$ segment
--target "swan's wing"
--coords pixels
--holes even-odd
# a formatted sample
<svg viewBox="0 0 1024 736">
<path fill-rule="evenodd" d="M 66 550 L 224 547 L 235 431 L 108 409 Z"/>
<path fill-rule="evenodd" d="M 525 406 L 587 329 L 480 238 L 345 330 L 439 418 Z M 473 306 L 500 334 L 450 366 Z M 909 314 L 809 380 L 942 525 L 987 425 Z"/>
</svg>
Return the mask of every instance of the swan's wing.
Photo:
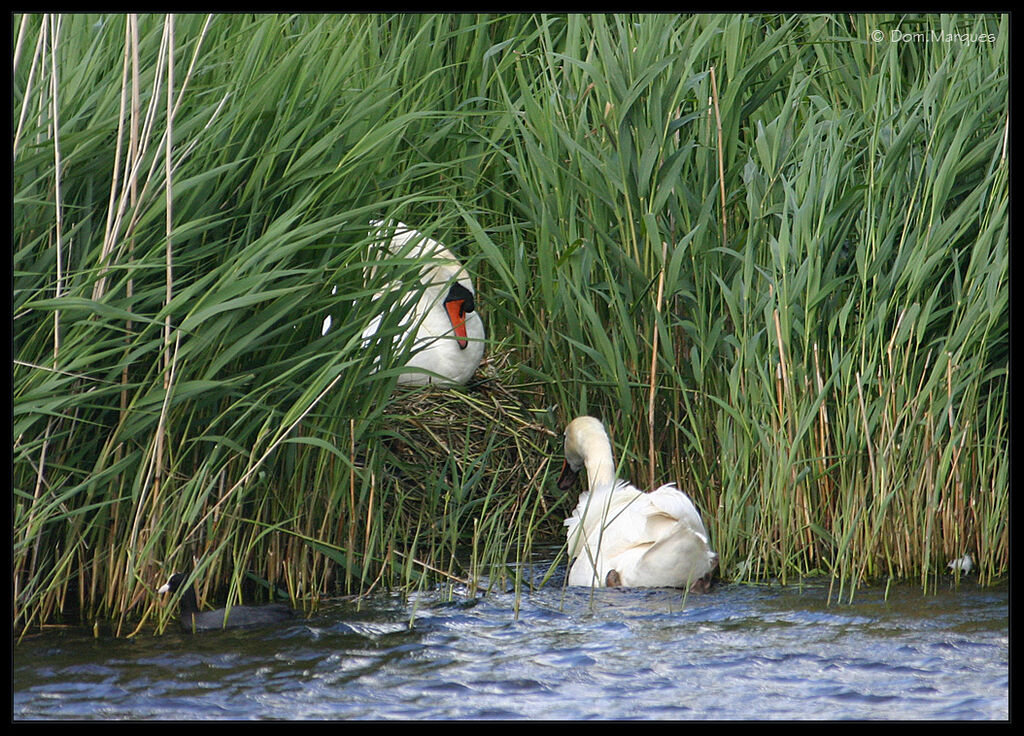
<svg viewBox="0 0 1024 736">
<path fill-rule="evenodd" d="M 666 484 L 646 495 L 655 509 L 659 512 L 686 525 L 690 530 L 706 539 L 708 535 L 700 515 L 692 501 L 687 495 L 673 484 Z"/>
<path fill-rule="evenodd" d="M 628 482 L 619 480 L 612 491 L 592 493 L 587 492 L 581 493 L 579 502 L 571 515 L 565 522 L 570 559 L 582 552 L 585 544 L 591 548 L 593 555 L 599 548 L 603 558 L 613 557 L 632 547 L 642 546 L 653 542 L 648 526 L 648 518 L 652 511 L 650 501 L 645 494 Z"/>
</svg>

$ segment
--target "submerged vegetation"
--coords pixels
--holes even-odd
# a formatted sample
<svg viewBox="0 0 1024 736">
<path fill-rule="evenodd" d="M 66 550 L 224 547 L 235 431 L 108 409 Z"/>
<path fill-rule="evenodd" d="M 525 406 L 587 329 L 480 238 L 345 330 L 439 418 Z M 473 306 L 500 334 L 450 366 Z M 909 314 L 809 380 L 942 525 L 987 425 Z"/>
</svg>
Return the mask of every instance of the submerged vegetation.
<svg viewBox="0 0 1024 736">
<path fill-rule="evenodd" d="M 983 16 L 93 15 L 16 15 L 13 24 L 13 614 L 20 631 L 56 620 L 111 621 L 122 635 L 168 617 L 155 591 L 172 571 L 196 568 L 204 597 L 261 598 L 270 584 L 307 607 L 321 595 L 433 584 L 518 585 L 536 546 L 564 542 L 562 522 L 575 501 L 554 491 L 565 421 L 585 412 L 600 416 L 610 431 L 622 472 L 640 485 L 676 480 L 701 509 L 726 580 L 829 574 L 843 586 L 896 577 L 934 581 L 949 560 L 970 552 L 984 583 L 1008 568 L 1008 16 Z M 442 241 L 470 268 L 489 342 L 478 378 L 463 390 L 395 389 L 403 354 L 385 340 L 362 346 L 360 330 L 382 307 L 368 297 L 415 265 L 396 257 L 371 273 L 369 220 L 398 218 Z M 381 333 L 399 329 L 396 308 Z"/>
</svg>

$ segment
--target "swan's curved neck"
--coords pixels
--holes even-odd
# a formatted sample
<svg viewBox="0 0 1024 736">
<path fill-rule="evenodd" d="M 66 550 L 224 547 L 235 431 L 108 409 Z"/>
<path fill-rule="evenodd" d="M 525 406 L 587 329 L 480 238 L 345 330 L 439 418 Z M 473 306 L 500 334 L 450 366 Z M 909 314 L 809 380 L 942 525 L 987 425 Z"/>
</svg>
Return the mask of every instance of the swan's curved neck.
<svg viewBox="0 0 1024 736">
<path fill-rule="evenodd" d="M 606 441 L 596 441 L 603 438 L 594 438 L 595 441 L 588 442 L 585 448 L 585 463 L 588 479 L 588 488 L 591 492 L 613 488 L 616 481 L 615 466 L 610 444 Z"/>
</svg>

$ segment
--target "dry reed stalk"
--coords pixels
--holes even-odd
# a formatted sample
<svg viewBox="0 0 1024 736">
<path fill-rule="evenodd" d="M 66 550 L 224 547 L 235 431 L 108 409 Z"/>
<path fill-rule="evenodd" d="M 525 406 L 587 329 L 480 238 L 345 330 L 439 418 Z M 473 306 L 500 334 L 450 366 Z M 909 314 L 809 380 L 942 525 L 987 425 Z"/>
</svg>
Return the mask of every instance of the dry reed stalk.
<svg viewBox="0 0 1024 736">
<path fill-rule="evenodd" d="M 164 452 L 169 426 L 167 421 L 177 364 L 176 360 L 180 343 L 180 332 L 175 337 L 172 353 L 172 320 L 169 307 L 173 296 L 173 253 L 171 232 L 173 227 L 173 207 L 171 162 L 172 158 L 174 37 L 173 32 L 173 16 L 168 16 L 165 20 L 162 44 L 166 46 L 167 79 L 166 94 L 165 169 L 165 307 L 168 311 L 164 324 L 163 379 L 164 397 L 156 430 L 153 460 L 153 479 L 150 493 L 140 495 L 132 530 L 131 543 L 127 549 L 126 564 L 132 565 L 140 528 L 141 515 L 148 502 L 155 510 L 160 501 L 164 475 Z M 118 627 L 119 632 L 130 605 L 121 605 L 121 621 Z M 152 521 L 160 517 L 155 511 L 146 517 Z M 131 586 L 125 586 L 125 592 L 132 590 Z"/>
<path fill-rule="evenodd" d="M 355 467 L 354 463 L 350 463 L 349 468 L 349 498 L 348 549 L 350 553 L 354 548 L 355 520 L 356 501 L 355 496 Z M 354 419 L 349 419 L 350 447 L 350 457 L 354 458 L 356 455 L 355 440 L 355 424 Z M 351 565 L 347 565 L 345 569 L 345 581 L 346 589 L 349 589 L 351 584 Z"/>
<path fill-rule="evenodd" d="M 873 444 L 864 401 L 861 376 L 859 370 L 855 377 L 858 394 L 860 414 L 864 429 L 864 438 L 868 453 L 870 472 L 870 476 L 873 483 L 876 478 L 876 468 L 874 458 Z"/>
<path fill-rule="evenodd" d="M 165 390 L 170 390 L 170 351 L 172 324 L 169 308 L 173 297 L 173 245 L 172 241 L 173 221 L 173 170 L 174 74 L 174 15 L 169 13 L 165 21 L 165 28 L 167 41 L 166 128 L 164 135 L 165 149 L 164 161 L 165 167 L 165 302 L 168 312 L 165 318 L 164 336 L 165 354 L 165 375 L 164 384 Z"/>
<path fill-rule="evenodd" d="M 62 255 L 61 246 L 62 236 L 61 159 L 59 142 L 58 85 L 56 57 L 56 45 L 59 38 L 59 23 L 51 16 L 45 15 L 39 38 L 49 37 L 51 120 L 53 140 L 55 169 L 54 180 L 56 247 L 56 265 L 55 298 L 59 299 L 61 295 L 62 273 Z M 46 456 L 51 437 L 54 419 L 50 418 L 47 423 L 40 451 L 40 456 L 33 495 L 33 503 L 30 508 L 28 530 L 35 526 L 35 513 L 45 480 Z M 58 358 L 60 343 L 60 309 L 54 309 L 53 359 L 53 368 L 58 370 Z M 39 550 L 42 534 L 37 534 L 33 546 L 30 561 L 30 570 L 34 572 L 37 567 Z"/>
<path fill-rule="evenodd" d="M 131 57 L 131 22 L 126 18 L 121 87 L 113 169 L 108 204 L 104 240 L 101 249 L 100 264 L 100 275 L 94 285 L 92 298 L 97 301 L 101 299 L 105 291 L 106 273 L 109 267 L 108 257 L 112 241 L 110 231 L 113 220 L 117 196 L 125 129 L 126 110 L 128 103 L 128 79 Z"/>
<path fill-rule="evenodd" d="M 64 273 L 62 245 L 63 241 L 63 220 L 61 183 L 63 166 L 60 147 L 59 90 L 59 79 L 57 73 L 56 49 L 59 39 L 60 27 L 59 15 L 54 17 L 49 26 L 50 32 L 50 41 L 49 54 L 51 66 L 50 74 L 51 94 L 51 118 L 54 159 L 54 197 L 56 246 L 55 259 L 55 299 L 62 297 L 62 284 Z M 57 362 L 60 345 L 60 309 L 54 309 L 54 368 L 59 367 Z"/>
<path fill-rule="evenodd" d="M 655 317 L 654 324 L 651 354 L 648 411 L 648 427 L 649 433 L 648 440 L 649 486 L 652 490 L 656 488 L 655 463 L 654 421 L 655 407 L 655 396 L 657 365 L 657 357 L 659 342 L 659 333 L 657 319 Z M 660 316 L 661 312 L 664 289 L 665 271 L 665 266 L 667 258 L 667 240 L 663 240 L 661 267 L 659 273 L 657 294 L 655 306 L 656 314 Z"/>
<path fill-rule="evenodd" d="M 133 242 L 132 238 L 138 218 L 142 216 L 138 203 L 144 201 L 150 185 L 153 180 L 161 157 L 154 156 L 140 193 L 138 189 L 138 179 L 145 156 L 152 138 L 151 132 L 156 121 L 167 53 L 167 25 L 158 48 L 158 57 L 155 66 L 152 93 L 145 115 L 142 120 L 142 127 L 137 139 L 142 144 L 133 147 L 135 152 L 131 167 L 126 167 L 124 174 L 129 184 L 122 189 L 119 206 L 113 225 L 108 232 L 110 241 L 120 239 L 120 226 L 129 202 L 125 192 L 130 192 L 132 201 L 132 215 L 124 229 L 128 236 L 124 238 L 126 247 Z M 133 99 L 136 103 L 133 110 L 133 120 L 137 119 L 139 92 L 139 49 L 137 17 L 133 15 L 127 19 L 132 31 L 133 69 Z M 111 247 L 110 243 L 104 242 L 104 249 Z"/>
<path fill-rule="evenodd" d="M 18 34 L 15 42 L 12 60 L 12 69 L 16 70 L 19 64 L 27 25 L 27 19 L 22 16 L 22 22 L 19 28 Z M 25 99 L 29 99 L 27 93 Z M 15 138 L 16 143 L 17 138 Z"/>
<path fill-rule="evenodd" d="M 818 412 L 819 419 L 818 426 L 818 459 L 820 479 L 817 486 L 821 489 L 822 502 L 820 505 L 826 525 L 831 526 L 832 495 L 832 483 L 826 460 L 829 455 L 830 437 L 829 417 L 827 407 L 827 403 L 823 397 L 819 405 Z M 820 394 L 824 393 L 824 383 L 821 372 L 818 343 L 816 341 L 813 345 L 813 352 L 815 368 L 816 391 Z"/>
<path fill-rule="evenodd" d="M 780 401 L 780 420 L 785 422 L 790 443 L 794 442 L 792 422 L 787 420 L 785 415 L 782 414 L 783 406 L 781 402 L 789 398 L 792 392 L 790 388 L 790 377 L 787 365 L 787 357 L 785 351 L 781 329 L 780 318 L 778 308 L 773 308 L 773 319 L 777 342 L 779 357 L 779 368 L 781 375 L 782 390 L 781 388 L 782 398 Z"/>
<path fill-rule="evenodd" d="M 722 245 L 727 246 L 725 181 L 723 139 L 717 82 L 716 78 L 715 67 L 711 66 L 710 73 L 712 88 L 712 96 L 715 115 L 717 135 L 717 147 L 722 224 Z"/>
<path fill-rule="evenodd" d="M 27 113 L 29 101 L 34 99 L 32 94 L 35 75 L 39 65 L 39 61 L 43 55 L 43 45 L 46 34 L 48 16 L 44 16 L 41 31 L 37 37 L 35 49 L 33 53 L 20 113 L 14 136 L 12 161 L 17 161 L 18 147 Z M 21 35 L 24 31 L 27 23 L 24 17 L 19 35 L 18 47 L 12 68 L 17 69 L 20 53 Z"/>
<path fill-rule="evenodd" d="M 126 34 L 128 38 L 125 44 L 130 48 L 131 66 L 131 124 L 129 128 L 129 145 L 128 156 L 130 161 L 134 161 L 138 155 L 139 143 L 140 80 L 139 63 L 139 42 L 137 16 L 131 13 L 127 18 Z M 137 207 L 138 198 L 137 179 L 133 176 L 128 183 L 129 200 L 133 209 Z M 134 258 L 134 249 L 135 233 L 130 231 L 127 238 L 128 261 L 132 262 Z M 127 390 L 123 390 L 120 395 L 120 402 L 122 421 L 127 409 Z M 126 281 L 126 296 L 130 299 L 134 294 L 134 278 L 129 276 Z M 127 386 L 129 382 L 129 373 L 127 360 L 122 373 L 122 385 Z M 126 320 L 126 341 L 132 333 L 132 320 Z"/>
<path fill-rule="evenodd" d="M 1004 129 L 1003 140 L 1001 150 L 1000 159 L 1000 163 L 1004 165 L 1006 158 L 1006 154 L 1008 142 L 1009 121 L 1008 116 L 1006 122 Z"/>
<path fill-rule="evenodd" d="M 363 545 L 364 552 L 370 549 L 370 534 L 372 527 L 372 523 L 374 507 L 374 502 L 376 483 L 376 473 L 370 470 L 370 481 L 368 501 L 367 506 L 365 527 Z"/>
</svg>

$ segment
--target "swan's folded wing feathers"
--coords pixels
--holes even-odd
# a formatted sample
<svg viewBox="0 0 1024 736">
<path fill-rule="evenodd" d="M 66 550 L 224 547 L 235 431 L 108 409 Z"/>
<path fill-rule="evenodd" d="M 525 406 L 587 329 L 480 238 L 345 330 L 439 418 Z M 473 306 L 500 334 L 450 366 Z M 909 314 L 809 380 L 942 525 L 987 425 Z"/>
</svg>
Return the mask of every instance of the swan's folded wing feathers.
<svg viewBox="0 0 1024 736">
<path fill-rule="evenodd" d="M 681 491 L 673 484 L 666 484 L 647 495 L 654 506 L 667 515 L 672 517 L 685 524 L 693 531 L 707 539 L 707 533 L 699 513 L 692 501 L 685 493 Z"/>
<path fill-rule="evenodd" d="M 662 515 L 651 505 L 649 497 L 627 482 L 619 480 L 613 492 L 592 494 L 584 491 L 572 515 L 565 520 L 570 559 L 578 556 L 583 549 L 584 542 L 594 550 L 600 549 L 602 558 L 607 560 L 634 548 L 642 548 L 656 541 L 659 536 L 652 536 L 647 524 L 651 513 Z"/>
</svg>

